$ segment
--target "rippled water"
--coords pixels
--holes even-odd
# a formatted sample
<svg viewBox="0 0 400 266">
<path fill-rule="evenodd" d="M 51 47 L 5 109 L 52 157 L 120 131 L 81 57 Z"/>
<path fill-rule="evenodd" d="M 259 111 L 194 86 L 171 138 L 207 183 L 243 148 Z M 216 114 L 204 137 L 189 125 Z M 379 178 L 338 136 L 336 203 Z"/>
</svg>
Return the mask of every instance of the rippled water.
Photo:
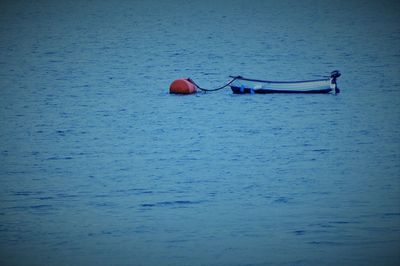
<svg viewBox="0 0 400 266">
<path fill-rule="evenodd" d="M 86 1 L 38 1 L 34 3 L 1 1 L 0 9 L 0 264 L 6 265 L 398 265 L 400 258 L 400 45 L 399 4 L 389 1 L 374 3 L 366 1 L 164 1 Z M 266 79 L 283 80 L 316 78 L 338 68 L 344 75 L 337 81 L 343 93 L 336 95 L 233 95 L 229 90 L 186 96 L 168 95 L 168 86 L 173 79 L 189 76 L 204 87 L 216 87 L 227 81 L 230 74 Z"/>
</svg>

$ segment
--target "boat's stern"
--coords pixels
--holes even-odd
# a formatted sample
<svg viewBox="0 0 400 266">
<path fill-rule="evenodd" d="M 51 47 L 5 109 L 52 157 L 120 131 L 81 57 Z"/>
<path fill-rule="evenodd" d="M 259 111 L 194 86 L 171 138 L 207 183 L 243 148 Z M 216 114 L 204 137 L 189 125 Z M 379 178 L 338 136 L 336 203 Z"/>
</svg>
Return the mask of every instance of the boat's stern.
<svg viewBox="0 0 400 266">
<path fill-rule="evenodd" d="M 341 76 L 341 75 L 340 71 L 336 70 L 335 70 L 331 72 L 330 81 L 331 85 L 330 83 L 330 88 L 332 89 L 332 93 L 337 94 L 335 93 L 340 93 L 340 89 L 337 86 L 337 78 Z"/>
</svg>

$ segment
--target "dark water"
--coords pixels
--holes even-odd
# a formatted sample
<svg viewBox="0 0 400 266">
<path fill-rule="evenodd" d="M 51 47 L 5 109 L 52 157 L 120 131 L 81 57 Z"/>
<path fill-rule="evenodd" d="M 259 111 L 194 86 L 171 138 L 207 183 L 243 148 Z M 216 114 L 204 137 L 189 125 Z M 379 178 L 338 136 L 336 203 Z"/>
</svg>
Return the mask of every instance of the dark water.
<svg viewBox="0 0 400 266">
<path fill-rule="evenodd" d="M 0 7 L 0 265 L 398 265 L 400 260 L 400 5 L 394 1 L 96 1 L 25 1 L 2 1 Z M 169 84 L 176 78 L 190 76 L 204 87 L 216 87 L 227 81 L 230 74 L 269 79 L 282 80 L 317 78 L 339 68 L 344 75 L 337 81 L 343 93 L 336 95 L 233 95 L 229 90 L 188 96 L 168 95 Z"/>
</svg>

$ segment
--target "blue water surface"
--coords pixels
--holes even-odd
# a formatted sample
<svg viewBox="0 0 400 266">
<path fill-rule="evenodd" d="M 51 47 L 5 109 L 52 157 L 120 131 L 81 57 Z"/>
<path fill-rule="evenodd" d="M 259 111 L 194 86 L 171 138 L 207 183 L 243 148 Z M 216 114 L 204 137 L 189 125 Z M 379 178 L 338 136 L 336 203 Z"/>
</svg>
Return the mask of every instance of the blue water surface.
<svg viewBox="0 0 400 266">
<path fill-rule="evenodd" d="M 0 265 L 345 265 L 400 265 L 400 4 L 394 1 L 221 1 L 122 1 L 124 0 L 39 1 L 0 1 Z M 233 75 L 276 80 L 297 80 L 318 78 L 337 68 L 344 74 L 337 80 L 342 92 L 337 95 L 233 95 L 229 89 L 216 92 L 182 96 L 168 94 L 169 85 L 174 79 L 189 76 L 202 86 L 209 88 L 220 86 Z"/>
</svg>

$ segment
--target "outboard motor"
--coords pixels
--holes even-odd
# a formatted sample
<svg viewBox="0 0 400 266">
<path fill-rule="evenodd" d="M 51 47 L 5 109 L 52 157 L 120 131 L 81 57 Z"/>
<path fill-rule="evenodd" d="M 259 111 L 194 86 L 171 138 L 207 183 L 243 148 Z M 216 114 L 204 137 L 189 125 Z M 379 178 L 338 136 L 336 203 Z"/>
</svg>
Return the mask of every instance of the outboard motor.
<svg viewBox="0 0 400 266">
<path fill-rule="evenodd" d="M 341 76 L 341 74 L 339 70 L 335 70 L 331 72 L 330 81 L 331 79 L 331 87 L 334 92 L 335 93 L 339 93 L 340 91 L 340 90 L 337 86 L 336 79 Z"/>
</svg>

